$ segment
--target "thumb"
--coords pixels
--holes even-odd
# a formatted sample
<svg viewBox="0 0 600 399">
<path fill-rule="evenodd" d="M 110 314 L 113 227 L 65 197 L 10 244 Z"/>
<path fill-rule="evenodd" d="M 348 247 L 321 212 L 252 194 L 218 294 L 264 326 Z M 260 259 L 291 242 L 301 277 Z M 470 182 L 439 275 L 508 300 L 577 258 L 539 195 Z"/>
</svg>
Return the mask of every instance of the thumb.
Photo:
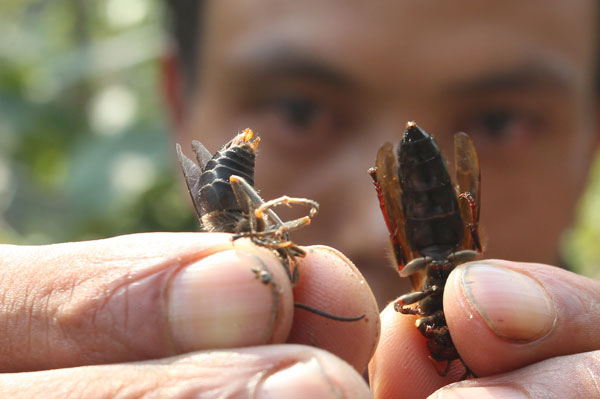
<svg viewBox="0 0 600 399">
<path fill-rule="evenodd" d="M 276 256 L 243 240 L 231 242 L 231 236 L 223 234 L 148 233 L 113 238 L 104 240 L 34 247 L 0 245 L 0 291 L 3 299 L 0 308 L 0 324 L 5 344 L 0 352 L 0 368 L 4 371 L 21 371 L 104 363 L 112 363 L 170 356 L 177 353 L 212 348 L 236 347 L 282 342 L 289 336 L 293 315 L 293 301 L 289 279 Z M 258 278 L 269 274 L 270 280 Z"/>
</svg>

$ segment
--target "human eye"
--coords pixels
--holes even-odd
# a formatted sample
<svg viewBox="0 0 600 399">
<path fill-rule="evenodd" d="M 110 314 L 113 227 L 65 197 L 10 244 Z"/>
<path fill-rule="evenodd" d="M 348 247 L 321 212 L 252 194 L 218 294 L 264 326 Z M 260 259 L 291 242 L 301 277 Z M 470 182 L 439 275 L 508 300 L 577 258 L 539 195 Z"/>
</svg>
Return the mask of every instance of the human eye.
<svg viewBox="0 0 600 399">
<path fill-rule="evenodd" d="M 505 139 L 513 133 L 519 122 L 519 116 L 513 111 L 506 109 L 499 109 L 497 110 L 486 110 L 477 115 L 474 121 L 475 122 L 472 130 L 473 134 L 483 135 L 494 141 Z"/>
<path fill-rule="evenodd" d="M 332 115 L 327 115 L 327 110 L 325 106 L 315 99 L 304 96 L 292 94 L 288 94 L 276 97 L 269 100 L 266 105 L 266 110 L 275 114 L 274 116 L 280 119 L 280 122 L 298 134 L 317 125 L 325 123 L 331 123 L 332 121 L 328 120 Z"/>
<path fill-rule="evenodd" d="M 290 92 L 271 95 L 260 104 L 258 111 L 269 125 L 268 130 L 275 132 L 280 140 L 293 140 L 298 139 L 305 140 L 318 139 L 322 141 L 332 139 L 342 131 L 346 123 L 346 118 L 344 112 L 339 105 L 328 99 L 305 93 L 298 93 Z"/>
<path fill-rule="evenodd" d="M 483 147 L 489 146 L 498 149 L 504 147 L 518 147 L 528 143 L 542 133 L 544 129 L 544 120 L 536 110 L 525 107 L 501 105 L 482 107 L 474 109 L 460 124 L 459 129 L 468 133 L 475 141 L 479 145 Z"/>
</svg>

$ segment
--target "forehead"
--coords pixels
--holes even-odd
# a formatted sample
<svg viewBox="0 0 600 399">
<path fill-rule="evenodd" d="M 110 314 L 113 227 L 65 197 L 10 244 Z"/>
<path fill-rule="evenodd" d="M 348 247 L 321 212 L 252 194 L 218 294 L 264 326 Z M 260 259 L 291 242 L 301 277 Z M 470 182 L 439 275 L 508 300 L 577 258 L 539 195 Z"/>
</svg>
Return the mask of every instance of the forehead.
<svg viewBox="0 0 600 399">
<path fill-rule="evenodd" d="M 456 80 L 484 71 L 526 65 L 542 59 L 546 67 L 558 74 L 568 75 L 583 82 L 595 71 L 597 14 L 594 0 L 562 1 L 486 1 L 466 0 L 459 3 L 442 1 L 408 1 L 386 0 L 371 1 L 265 0 L 258 2 L 250 0 L 207 1 L 205 30 L 202 37 L 204 57 L 209 62 L 237 65 L 248 63 L 249 68 L 262 59 L 269 60 L 272 55 L 285 53 L 312 57 L 356 77 L 368 85 L 377 85 L 382 75 L 387 78 L 386 86 L 396 83 L 403 87 L 409 87 L 423 77 L 435 85 L 437 79 L 446 80 L 450 77 Z"/>
</svg>

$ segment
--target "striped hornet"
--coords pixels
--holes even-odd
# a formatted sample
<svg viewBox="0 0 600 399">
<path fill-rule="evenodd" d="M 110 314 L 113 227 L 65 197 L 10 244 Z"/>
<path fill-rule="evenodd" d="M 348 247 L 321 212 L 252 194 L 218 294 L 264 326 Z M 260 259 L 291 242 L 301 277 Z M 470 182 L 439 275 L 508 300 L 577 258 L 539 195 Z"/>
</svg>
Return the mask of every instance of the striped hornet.
<svg viewBox="0 0 600 399">
<path fill-rule="evenodd" d="M 260 140 L 251 129 L 245 129 L 227 143 L 213 155 L 199 142 L 194 140 L 191 145 L 197 161 L 196 163 L 184 155 L 178 143 L 176 147 L 179 160 L 192 201 L 203 231 L 232 233 L 234 240 L 245 237 L 249 238 L 254 244 L 272 250 L 280 259 L 293 286 L 298 281 L 298 263 L 296 258 L 305 256 L 306 252 L 289 238 L 289 232 L 307 226 L 320 209 L 318 203 L 309 199 L 284 196 L 268 201 L 262 199 L 254 187 L 254 174 L 256 154 Z M 281 206 L 304 205 L 310 209 L 307 216 L 284 222 L 273 209 Z M 336 316 L 300 303 L 295 303 L 295 307 L 303 309 L 337 321 L 357 321 L 365 316 L 352 317 Z M 275 284 L 267 271 L 256 268 L 252 270 L 264 284 Z"/>
</svg>

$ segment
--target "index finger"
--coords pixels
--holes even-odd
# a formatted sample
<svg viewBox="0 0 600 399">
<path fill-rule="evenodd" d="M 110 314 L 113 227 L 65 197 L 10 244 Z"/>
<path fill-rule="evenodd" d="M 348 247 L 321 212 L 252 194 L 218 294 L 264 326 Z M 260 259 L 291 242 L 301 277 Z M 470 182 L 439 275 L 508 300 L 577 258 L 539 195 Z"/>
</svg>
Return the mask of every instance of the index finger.
<svg viewBox="0 0 600 399">
<path fill-rule="evenodd" d="M 382 332 L 381 341 L 369 365 L 370 384 L 375 398 L 424 398 L 441 387 L 458 380 L 464 371 L 458 362 L 453 362 L 449 373 L 444 377 L 439 376 L 428 356 L 430 355 L 424 338 L 415 326 L 416 316 L 405 315 L 395 312 L 392 301 L 381 313 Z"/>
<path fill-rule="evenodd" d="M 331 352 L 350 363 L 359 373 L 363 372 L 378 343 L 380 331 L 379 313 L 375 298 L 363 276 L 348 258 L 333 248 L 324 246 L 306 247 L 307 253 L 306 257 L 300 260 L 298 282 L 294 290 L 294 301 L 328 313 L 332 315 L 349 318 L 363 316 L 359 321 L 344 321 L 334 320 L 297 307 L 294 312 L 294 321 L 288 342 L 315 346 Z"/>
</svg>

